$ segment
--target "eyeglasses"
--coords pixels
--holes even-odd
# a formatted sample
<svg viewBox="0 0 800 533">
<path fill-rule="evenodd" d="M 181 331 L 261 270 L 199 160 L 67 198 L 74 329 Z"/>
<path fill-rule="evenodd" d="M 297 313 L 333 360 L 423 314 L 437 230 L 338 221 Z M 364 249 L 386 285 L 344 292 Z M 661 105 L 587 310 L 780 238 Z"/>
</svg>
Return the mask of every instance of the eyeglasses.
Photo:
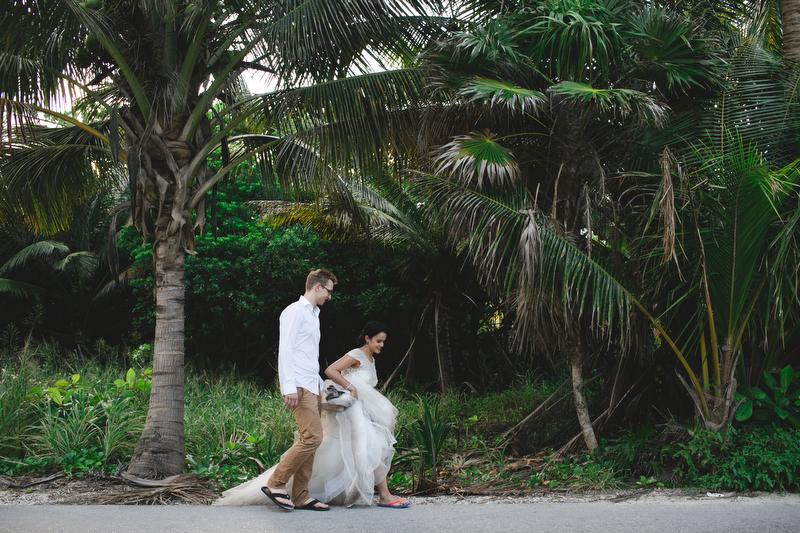
<svg viewBox="0 0 800 533">
<path fill-rule="evenodd" d="M 328 291 L 329 296 L 332 296 L 333 290 L 334 289 L 330 289 L 320 284 L 320 288 L 325 289 L 327 291 Z"/>
</svg>

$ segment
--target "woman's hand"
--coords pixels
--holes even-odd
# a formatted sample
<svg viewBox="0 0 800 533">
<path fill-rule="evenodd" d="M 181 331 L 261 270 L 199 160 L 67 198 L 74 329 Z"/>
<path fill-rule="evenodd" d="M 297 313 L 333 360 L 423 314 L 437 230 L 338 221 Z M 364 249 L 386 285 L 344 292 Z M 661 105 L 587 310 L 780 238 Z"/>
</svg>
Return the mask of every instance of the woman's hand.
<svg viewBox="0 0 800 533">
<path fill-rule="evenodd" d="M 358 399 L 358 395 L 356 387 L 351 384 L 348 390 L 355 399 Z"/>
</svg>

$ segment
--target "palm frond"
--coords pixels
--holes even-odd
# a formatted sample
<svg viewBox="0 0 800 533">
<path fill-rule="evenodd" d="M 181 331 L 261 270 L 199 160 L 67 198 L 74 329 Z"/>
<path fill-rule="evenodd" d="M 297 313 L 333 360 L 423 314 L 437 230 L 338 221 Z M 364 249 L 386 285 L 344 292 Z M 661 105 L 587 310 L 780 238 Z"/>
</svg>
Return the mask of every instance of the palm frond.
<svg viewBox="0 0 800 533">
<path fill-rule="evenodd" d="M 378 2 L 367 0 L 332 1 L 328 0 L 307 0 L 274 3 L 271 23 L 264 36 L 262 52 L 265 59 L 283 80 L 312 80 L 318 83 L 344 76 L 353 69 L 363 72 L 371 71 L 369 55 L 364 53 L 371 47 L 376 50 L 376 55 L 412 56 L 426 40 L 425 35 L 441 33 L 435 24 L 428 24 L 424 16 L 427 8 L 438 8 L 438 2 L 385 0 Z M 394 47 L 387 43 L 398 43 Z M 374 47 L 378 43 L 385 43 Z"/>
<path fill-rule="evenodd" d="M 546 6 L 541 10 L 545 12 L 534 19 L 533 23 L 523 28 L 520 32 L 529 38 L 531 43 L 531 52 L 539 64 L 544 66 L 546 75 L 551 78 L 566 81 L 590 82 L 598 78 L 607 78 L 611 72 L 619 67 L 620 57 L 617 52 L 623 49 L 621 45 L 620 25 L 611 21 L 608 12 L 601 7 L 575 0 L 564 0 L 558 8 L 548 12 Z"/>
<path fill-rule="evenodd" d="M 426 90 L 422 71 L 417 69 L 362 75 L 292 90 L 262 95 L 249 104 L 253 110 L 263 110 L 262 125 L 278 134 L 283 140 L 278 150 L 280 159 L 291 163 L 293 175 L 313 176 L 321 167 L 319 161 L 338 168 L 354 168 L 365 174 L 378 175 L 386 171 L 385 161 L 390 158 L 400 164 L 415 152 L 418 140 L 413 133 L 419 120 L 418 108 L 426 101 Z"/>
<path fill-rule="evenodd" d="M 448 175 L 465 184 L 473 184 L 479 189 L 487 185 L 503 185 L 515 182 L 518 176 L 519 170 L 518 164 L 512 154 L 495 140 L 493 134 L 487 133 L 474 132 L 469 135 L 455 137 L 452 141 L 440 148 L 433 157 L 436 173 L 440 175 Z"/>
<path fill-rule="evenodd" d="M 31 261 L 40 260 L 55 263 L 54 258 L 71 253 L 69 249 L 64 243 L 53 241 L 39 241 L 28 246 L 18 252 L 7 261 L 0 268 L 0 274 L 5 274 L 14 270 L 26 267 Z"/>
<path fill-rule="evenodd" d="M 74 51 L 82 45 L 85 34 L 73 12 L 70 2 L 52 0 L 7 2 L 0 17 L 0 40 L 3 44 L 0 53 L 0 95 L 15 100 L 35 104 L 49 104 L 58 96 L 67 94 L 67 86 L 63 80 L 63 75 L 70 76 L 80 72 L 73 60 Z"/>
<path fill-rule="evenodd" d="M 41 287 L 26 283 L 4 278 L 0 278 L 0 294 L 4 294 L 19 298 L 32 299 L 38 297 L 41 292 Z"/>
<path fill-rule="evenodd" d="M 0 156 L 0 181 L 5 192 L 0 204 L 0 220 L 9 220 L 18 215 L 22 215 L 29 226 L 42 232 L 51 234 L 66 228 L 74 213 L 74 209 L 94 193 L 109 190 L 120 182 L 121 176 L 120 168 L 114 166 L 110 152 L 96 137 L 77 127 L 37 129 L 35 140 L 26 144 L 17 144 L 9 151 Z"/>
<path fill-rule="evenodd" d="M 584 103 L 592 106 L 598 115 L 612 113 L 616 117 L 624 120 L 630 117 L 639 117 L 643 120 L 650 120 L 656 128 L 662 127 L 666 119 L 667 107 L 651 96 L 632 89 L 602 89 L 594 88 L 589 85 L 575 82 L 562 82 L 550 87 L 549 92 L 565 99 Z"/>
<path fill-rule="evenodd" d="M 695 100 L 694 104 L 672 119 L 672 124 L 662 133 L 664 141 L 679 157 L 691 165 L 700 165 L 698 147 L 687 146 L 687 139 L 698 139 L 720 153 L 736 148 L 729 145 L 731 131 L 746 144 L 754 143 L 759 146 L 763 157 L 777 166 L 785 166 L 796 158 L 797 137 L 800 130 L 796 127 L 798 98 L 800 94 L 800 70 L 796 67 L 783 68 L 778 55 L 763 48 L 759 40 L 748 40 L 739 47 L 729 61 L 725 72 L 726 84 L 718 99 Z"/>
<path fill-rule="evenodd" d="M 68 254 L 62 259 L 54 264 L 55 269 L 61 271 L 74 271 L 78 273 L 80 278 L 89 278 L 97 271 L 99 264 L 99 259 L 96 254 L 86 251 L 81 251 Z"/>
<path fill-rule="evenodd" d="M 630 35 L 633 40 L 636 56 L 644 77 L 655 82 L 659 90 L 671 93 L 679 93 L 694 88 L 715 89 L 720 87 L 723 81 L 720 75 L 722 61 L 713 50 L 711 42 L 701 34 L 698 28 L 691 25 L 679 15 L 670 14 L 664 9 L 647 6 L 643 9 L 638 10 L 629 17 Z"/>
<path fill-rule="evenodd" d="M 538 107 L 544 104 L 547 100 L 544 94 L 534 90 L 517 87 L 514 83 L 478 77 L 468 83 L 459 91 L 459 95 L 474 102 L 485 103 L 491 106 L 505 106 L 512 114 L 519 113 L 535 114 Z"/>
<path fill-rule="evenodd" d="M 741 318 L 748 308 L 759 278 L 765 275 L 763 262 L 768 248 L 767 235 L 771 225 L 782 217 L 777 208 L 799 178 L 796 163 L 774 172 L 765 163 L 756 145 L 745 145 L 741 138 L 732 150 L 720 157 L 704 156 L 708 163 L 700 170 L 709 180 L 709 189 L 701 191 L 703 209 L 707 210 L 711 220 L 702 230 L 710 274 L 715 278 L 710 285 L 711 297 L 721 311 L 719 318 L 727 339 L 736 333 L 741 324 Z"/>
</svg>

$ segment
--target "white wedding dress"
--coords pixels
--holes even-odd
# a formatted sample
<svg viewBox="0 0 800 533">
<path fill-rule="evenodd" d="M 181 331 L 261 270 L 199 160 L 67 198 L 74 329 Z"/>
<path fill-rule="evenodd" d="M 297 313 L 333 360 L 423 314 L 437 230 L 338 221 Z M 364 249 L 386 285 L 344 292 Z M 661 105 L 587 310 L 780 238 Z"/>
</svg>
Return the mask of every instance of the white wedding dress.
<svg viewBox="0 0 800 533">
<path fill-rule="evenodd" d="M 322 411 L 323 440 L 315 455 L 312 475 L 308 487 L 310 496 L 320 501 L 349 507 L 353 505 L 372 505 L 374 486 L 386 478 L 394 453 L 394 430 L 398 412 L 388 399 L 374 388 L 378 384 L 375 363 L 368 360 L 360 349 L 354 349 L 346 354 L 360 363 L 359 368 L 349 367 L 341 373 L 357 390 L 358 400 L 342 412 Z M 243 505 L 266 504 L 270 500 L 260 491 L 274 471 L 274 466 L 256 478 L 225 491 L 222 498 L 215 501 L 215 505 Z M 287 489 L 291 494 L 291 479 Z"/>
</svg>

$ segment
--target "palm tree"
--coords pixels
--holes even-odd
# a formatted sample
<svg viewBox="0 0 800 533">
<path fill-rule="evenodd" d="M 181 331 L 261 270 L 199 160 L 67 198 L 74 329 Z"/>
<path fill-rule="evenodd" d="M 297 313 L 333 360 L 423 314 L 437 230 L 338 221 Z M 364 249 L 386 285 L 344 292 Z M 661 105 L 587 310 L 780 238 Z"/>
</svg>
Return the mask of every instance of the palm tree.
<svg viewBox="0 0 800 533">
<path fill-rule="evenodd" d="M 784 54 L 786 58 L 795 61 L 800 59 L 800 3 L 795 0 L 783 0 L 780 2 L 781 8 L 781 22 L 783 38 L 782 39 Z"/>
<path fill-rule="evenodd" d="M 776 49 L 770 24 L 754 24 L 747 32 L 731 34 L 738 47 L 729 57 L 725 71 L 726 85 L 717 98 L 704 100 L 653 139 L 657 152 L 668 146 L 664 172 L 644 195 L 651 198 L 649 221 L 659 220 L 660 234 L 647 233 L 637 245 L 651 259 L 646 269 L 649 285 L 662 293 L 650 295 L 664 311 L 660 319 L 673 336 L 667 343 L 694 367 L 686 372 L 694 384 L 689 388 L 699 417 L 706 427 L 721 427 L 734 415 L 736 384 L 754 385 L 766 369 L 773 367 L 791 335 L 798 309 L 796 276 L 792 272 L 798 262 L 795 219 L 797 215 L 788 192 L 797 182 L 797 85 L 800 75 L 796 65 L 781 65 L 781 49 Z"/>
<path fill-rule="evenodd" d="M 702 154 L 703 165 L 687 172 L 674 194 L 680 253 L 666 252 L 669 261 L 657 265 L 650 276 L 663 291 L 661 300 L 666 311 L 661 318 L 676 339 L 664 338 L 673 350 L 681 352 L 700 372 L 687 371 L 692 381 L 702 380 L 702 391 L 685 383 L 696 405 L 698 416 L 706 428 L 721 428 L 734 416 L 737 378 L 746 381 L 761 375 L 769 357 L 760 356 L 759 344 L 779 345 L 786 332 L 786 320 L 797 315 L 796 285 L 786 283 L 786 262 L 779 259 L 778 251 L 790 235 L 783 221 L 787 208 L 788 192 L 800 183 L 800 169 L 795 161 L 784 168 L 776 168 L 764 159 L 760 146 L 754 143 L 746 144 L 741 139 L 725 147 L 725 152 Z M 640 245 L 659 252 L 664 249 L 645 237 Z M 775 331 L 769 331 L 771 317 L 781 321 Z"/>
<path fill-rule="evenodd" d="M 718 61 L 698 27 L 678 15 L 627 0 L 598 2 L 578 0 L 561 0 L 524 8 L 514 4 L 473 2 L 477 13 L 494 12 L 497 16 L 457 34 L 429 58 L 436 88 L 451 98 L 429 127 L 431 139 L 446 137 L 428 167 L 436 176 L 430 186 L 439 183 L 439 201 L 453 235 L 467 244 L 484 281 L 504 295 L 514 308 L 516 345 L 528 351 L 545 344 L 571 363 L 574 402 L 585 443 L 590 450 L 598 447 L 583 390 L 583 372 L 592 339 L 631 327 L 629 308 L 639 300 L 623 284 L 628 242 L 615 215 L 620 188 L 610 178 L 657 160 L 657 155 L 636 151 L 640 137 L 666 123 L 669 102 L 687 91 L 708 90 L 718 86 Z"/>
<path fill-rule="evenodd" d="M 98 189 L 105 177 L 96 162 L 126 160 L 130 201 L 129 223 L 153 243 L 156 309 L 153 379 L 147 420 L 128 472 L 148 478 L 178 473 L 184 469 L 183 412 L 183 318 L 185 253 L 194 253 L 194 229 L 205 224 L 207 194 L 229 170 L 258 153 L 277 148 L 277 137 L 267 138 L 259 147 L 250 146 L 214 172 L 205 161 L 243 121 L 269 107 L 270 97 L 250 97 L 242 89 L 240 74 L 246 70 L 269 74 L 282 86 L 334 80 L 369 66 L 371 57 L 407 58 L 426 37 L 426 18 L 419 15 L 423 7 L 437 2 L 349 0 L 272 1 L 232 0 L 181 1 L 163 0 L 21 0 L 11 3 L 0 20 L 0 73 L 0 108 L 18 127 L 6 129 L 1 174 L 6 198 L 12 200 L 5 210 L 27 216 L 30 224 L 49 230 L 63 227 L 69 219 L 74 200 Z M 41 114 L 59 120 L 58 130 L 77 140 L 65 148 L 51 140 L 38 140 L 32 126 Z M 49 108 L 59 96 L 79 91 L 86 95 L 80 119 Z M 37 153 L 24 167 L 16 157 L 25 148 Z M 212 118 L 208 115 L 215 101 L 225 103 L 224 112 Z M 276 167 L 290 177 L 292 168 L 284 163 Z M 329 90 L 326 103 L 336 98 L 333 88 Z M 95 117 L 104 119 L 97 124 L 87 123 Z"/>
</svg>

